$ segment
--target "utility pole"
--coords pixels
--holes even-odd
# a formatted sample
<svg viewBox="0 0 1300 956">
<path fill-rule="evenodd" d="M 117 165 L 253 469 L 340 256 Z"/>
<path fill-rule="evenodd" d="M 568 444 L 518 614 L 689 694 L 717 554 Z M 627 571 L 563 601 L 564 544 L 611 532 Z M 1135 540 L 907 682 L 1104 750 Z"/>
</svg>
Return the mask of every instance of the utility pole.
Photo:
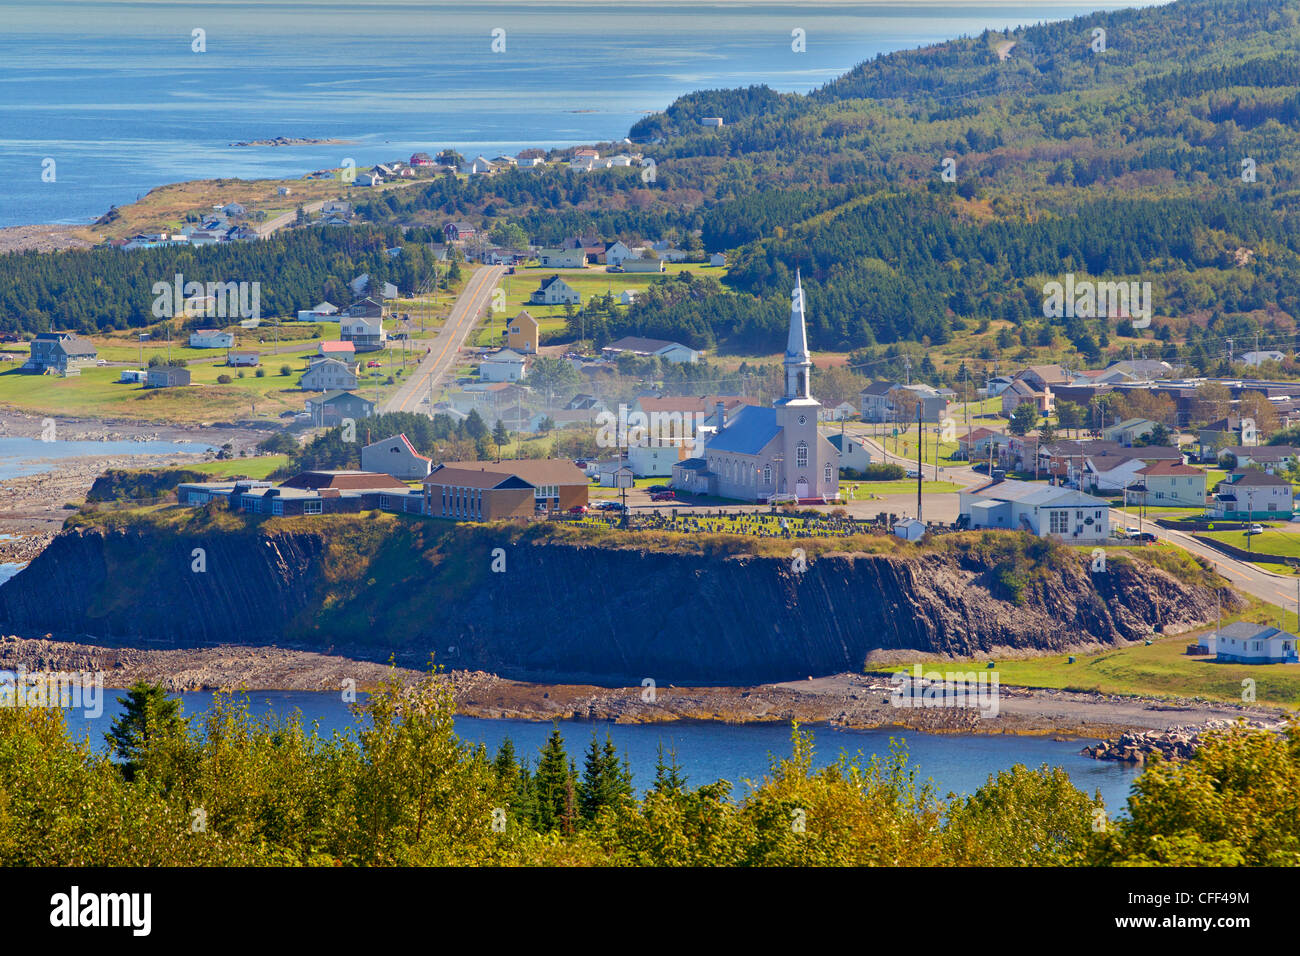
<svg viewBox="0 0 1300 956">
<path fill-rule="evenodd" d="M 918 444 L 917 453 L 917 520 L 922 522 L 922 485 L 923 481 L 922 472 L 922 447 L 923 439 L 922 410 L 922 402 L 918 397 L 917 405 Z"/>
<path fill-rule="evenodd" d="M 910 375 L 911 365 L 910 356 L 904 354 L 903 361 L 905 372 L 905 386 L 910 388 Z"/>
<path fill-rule="evenodd" d="M 972 431 L 970 423 L 969 406 L 970 401 L 969 374 L 969 369 L 966 367 L 964 396 L 965 400 L 963 404 L 964 414 L 967 431 L 967 454 L 969 459 L 973 450 L 972 445 Z"/>
</svg>

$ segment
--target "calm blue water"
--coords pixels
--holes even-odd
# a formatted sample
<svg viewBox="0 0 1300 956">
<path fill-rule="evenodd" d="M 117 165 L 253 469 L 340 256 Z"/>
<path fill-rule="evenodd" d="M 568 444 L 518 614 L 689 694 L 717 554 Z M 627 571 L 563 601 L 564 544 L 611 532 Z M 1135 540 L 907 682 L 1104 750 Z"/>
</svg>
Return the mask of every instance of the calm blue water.
<svg viewBox="0 0 1300 956">
<path fill-rule="evenodd" d="M 974 792 L 993 773 L 1020 763 L 1035 768 L 1045 763 L 1065 768 L 1076 785 L 1090 794 L 1099 789 L 1111 813 L 1123 808 L 1136 770 L 1117 763 L 1091 760 L 1078 754 L 1085 741 L 1057 741 L 1040 737 L 906 734 L 874 730 L 846 730 L 814 726 L 818 767 L 833 762 L 841 752 L 888 755 L 891 736 L 904 739 L 920 777 L 934 779 L 940 794 Z M 658 726 L 564 721 L 560 723 L 569 754 L 580 765 L 594 729 L 603 741 L 606 730 L 628 758 L 638 790 L 652 785 L 658 745 L 676 749 L 678 762 L 693 787 L 722 778 L 732 782 L 737 797 L 746 793 L 745 780 L 760 782 L 772 759 L 790 756 L 790 729 L 788 725 L 727 725 L 711 723 L 678 723 Z M 252 714 L 287 716 L 299 711 L 306 725 L 317 721 L 322 735 L 353 726 L 353 718 L 337 693 L 251 692 L 247 696 Z M 456 732 L 465 741 L 484 744 L 491 756 L 506 737 L 513 741 L 517 754 L 535 759 L 551 730 L 551 723 L 457 717 Z M 94 746 L 103 749 L 103 735 L 121 709 L 115 699 L 120 692 L 107 690 L 103 714 L 93 721 L 77 710 L 67 711 L 70 730 L 78 737 L 90 734 Z M 194 716 L 211 706 L 212 695 L 207 693 L 180 694 L 186 713 Z"/>
<path fill-rule="evenodd" d="M 936 4 L 735 2 L 468 2 L 453 0 L 234 0 L 211 5 L 167 0 L 0 0 L 0 225 L 87 221 L 164 183 L 198 178 L 295 176 L 353 158 L 359 166 L 449 146 L 469 155 L 621 139 L 636 120 L 692 90 L 765 83 L 782 91 L 809 91 L 877 54 L 968 34 L 1135 4 L 1113 0 L 956 0 Z M 234 148 L 228 143 L 277 136 L 347 139 L 355 146 Z M 506 30 L 505 53 L 490 52 L 493 29 Z M 806 31 L 806 53 L 791 51 L 792 29 Z M 206 53 L 191 52 L 194 29 L 206 30 Z M 55 160 L 55 182 L 42 181 L 42 161 Z"/>
<path fill-rule="evenodd" d="M 203 443 L 160 441 L 61 441 L 45 442 L 35 438 L 17 437 L 2 437 L 0 441 L 0 480 L 35 474 L 53 470 L 56 459 L 75 457 L 141 455 L 157 455 L 206 452 L 212 447 Z"/>
</svg>

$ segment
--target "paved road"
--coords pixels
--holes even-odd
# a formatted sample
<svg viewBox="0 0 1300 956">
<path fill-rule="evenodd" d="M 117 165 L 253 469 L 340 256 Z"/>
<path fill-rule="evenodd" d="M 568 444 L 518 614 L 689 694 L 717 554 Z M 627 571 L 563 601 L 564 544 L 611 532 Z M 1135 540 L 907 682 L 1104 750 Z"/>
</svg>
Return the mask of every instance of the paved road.
<svg viewBox="0 0 1300 956">
<path fill-rule="evenodd" d="M 414 412 L 429 393 L 455 365 L 460 349 L 487 309 L 492 292 L 506 271 L 504 266 L 481 266 L 471 275 L 453 307 L 446 323 L 429 345 L 429 351 L 414 371 L 380 410 L 384 412 L 407 411 Z"/>
<path fill-rule="evenodd" d="M 1292 609 L 1297 599 L 1297 579 L 1273 573 L 1248 562 L 1234 558 L 1207 545 L 1185 532 L 1164 528 L 1145 520 L 1141 530 L 1154 533 L 1160 540 L 1174 545 L 1210 561 L 1218 572 L 1231 582 L 1234 587 L 1270 603 Z M 1115 527 L 1137 526 L 1134 515 L 1113 515 L 1111 524 Z"/>
<path fill-rule="evenodd" d="M 255 230 L 261 238 L 265 239 L 279 229 L 296 222 L 297 211 L 296 207 L 293 211 L 287 212 L 265 222 L 254 226 Z M 321 210 L 326 200 L 308 202 L 302 205 L 304 212 L 309 214 Z"/>
</svg>

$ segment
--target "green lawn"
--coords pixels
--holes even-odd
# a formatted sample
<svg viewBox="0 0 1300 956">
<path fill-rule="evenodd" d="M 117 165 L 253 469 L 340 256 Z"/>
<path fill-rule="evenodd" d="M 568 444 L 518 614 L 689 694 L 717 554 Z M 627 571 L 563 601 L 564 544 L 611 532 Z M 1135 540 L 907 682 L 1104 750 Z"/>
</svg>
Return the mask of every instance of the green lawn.
<svg viewBox="0 0 1300 956">
<path fill-rule="evenodd" d="M 191 469 L 215 476 L 238 476 L 258 480 L 265 479 L 273 471 L 288 464 L 289 459 L 287 455 L 266 455 L 253 457 L 213 461 L 183 466 Z"/>
<path fill-rule="evenodd" d="M 921 461 L 930 466 L 937 464 L 942 467 L 961 466 L 969 463 L 956 457 L 959 445 L 955 442 L 938 442 L 936 447 L 936 436 L 931 425 L 927 430 Z M 915 426 L 905 431 L 900 431 L 899 438 L 889 437 L 878 439 L 889 454 L 915 462 L 917 457 L 917 432 Z"/>
<path fill-rule="evenodd" d="M 1139 645 L 1087 655 L 1078 655 L 1074 665 L 1062 654 L 1024 660 L 994 661 L 1001 685 L 1092 691 L 1109 694 L 1184 697 L 1192 696 L 1241 703 L 1243 678 L 1255 679 L 1257 700 L 1262 703 L 1293 707 L 1300 706 L 1300 665 L 1251 665 L 1215 663 L 1212 659 L 1185 655 L 1185 647 L 1196 639 L 1191 635 L 1158 638 L 1150 645 Z M 964 662 L 922 662 L 925 671 L 986 671 L 990 658 L 983 657 Z M 1294 627 L 1294 613 L 1289 626 Z"/>
<path fill-rule="evenodd" d="M 1265 529 L 1261 534 L 1247 536 L 1244 531 L 1217 531 L 1197 532 L 1197 536 L 1220 541 L 1244 549 L 1269 554 L 1300 558 L 1300 534 L 1273 530 L 1266 524 Z"/>
<path fill-rule="evenodd" d="M 475 335 L 474 344 L 481 346 L 496 346 L 501 344 L 505 321 L 525 309 L 539 322 L 541 334 L 563 330 L 566 324 L 566 315 L 564 306 L 531 305 L 527 300 L 544 278 L 558 274 L 581 294 L 583 304 L 595 296 L 609 292 L 616 296 L 626 289 L 644 290 L 656 278 L 655 274 L 608 273 L 602 265 L 582 270 L 571 270 L 530 267 L 519 270 L 516 274 L 503 277 L 501 287 L 506 293 L 506 306 L 504 314 L 493 313 Z M 665 276 L 689 271 L 721 278 L 726 274 L 726 267 L 710 267 L 697 263 L 665 264 Z"/>
<path fill-rule="evenodd" d="M 884 495 L 916 494 L 916 479 L 903 479 L 894 481 L 841 481 L 840 490 L 847 495 L 849 488 L 854 488 L 855 499 L 862 499 L 871 494 Z M 960 491 L 963 486 L 952 482 L 923 480 L 922 489 L 923 493 L 954 493 Z"/>
</svg>

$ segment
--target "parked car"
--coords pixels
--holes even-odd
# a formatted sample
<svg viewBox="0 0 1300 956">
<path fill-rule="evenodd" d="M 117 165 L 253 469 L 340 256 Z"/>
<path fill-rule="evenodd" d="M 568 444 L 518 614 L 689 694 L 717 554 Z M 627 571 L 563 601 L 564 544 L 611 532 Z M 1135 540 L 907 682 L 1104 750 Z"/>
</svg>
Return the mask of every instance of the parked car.
<svg viewBox="0 0 1300 956">
<path fill-rule="evenodd" d="M 577 505 L 568 509 L 568 514 L 581 515 L 588 513 L 589 508 L 585 505 Z"/>
<path fill-rule="evenodd" d="M 1262 533 L 1265 530 L 1261 524 L 1252 524 L 1245 533 L 1247 535 L 1254 535 Z"/>
<path fill-rule="evenodd" d="M 668 485 L 658 484 L 648 486 L 647 490 L 651 493 L 662 492 L 671 490 Z"/>
<path fill-rule="evenodd" d="M 371 360 L 367 362 L 367 368 L 377 368 L 381 367 L 381 363 L 376 360 Z"/>
<path fill-rule="evenodd" d="M 915 469 L 908 469 L 906 472 L 906 478 L 916 478 L 920 477 L 919 472 Z"/>
<path fill-rule="evenodd" d="M 655 502 L 662 501 L 670 501 L 675 500 L 675 494 L 672 490 L 667 490 L 654 493 L 650 495 L 651 501 Z"/>
<path fill-rule="evenodd" d="M 1153 543 L 1158 540 L 1156 535 L 1151 532 L 1141 532 L 1134 536 L 1137 541 L 1144 542 Z"/>
<path fill-rule="evenodd" d="M 603 511 L 626 511 L 626 506 L 620 502 L 614 501 L 605 501 L 596 505 L 596 509 Z"/>
</svg>

